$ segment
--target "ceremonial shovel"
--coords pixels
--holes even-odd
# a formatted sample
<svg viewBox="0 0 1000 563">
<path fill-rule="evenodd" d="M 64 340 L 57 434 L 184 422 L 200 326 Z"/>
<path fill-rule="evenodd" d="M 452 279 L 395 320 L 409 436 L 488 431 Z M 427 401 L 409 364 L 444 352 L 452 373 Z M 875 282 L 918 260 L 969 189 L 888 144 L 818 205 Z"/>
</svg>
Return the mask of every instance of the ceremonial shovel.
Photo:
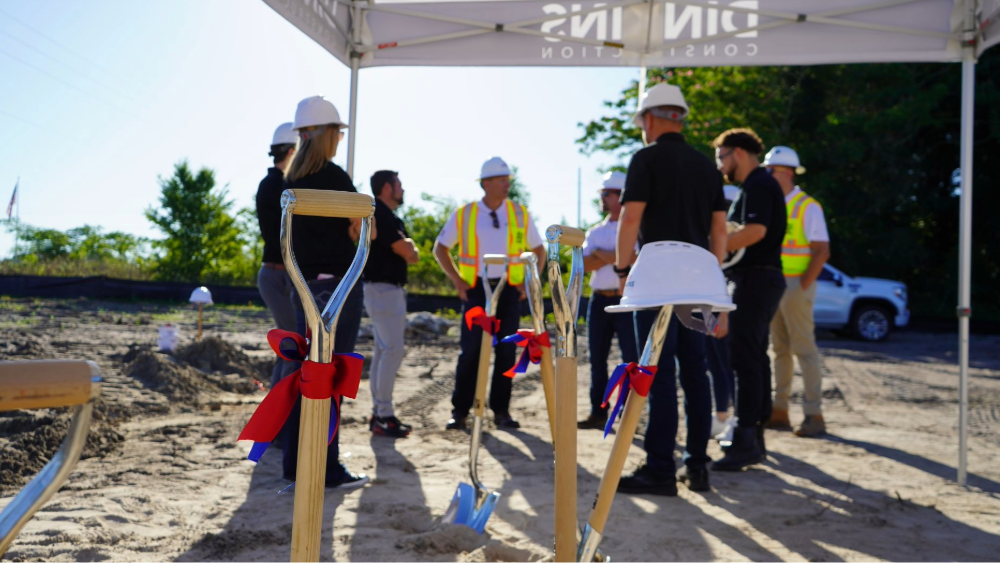
<svg viewBox="0 0 1000 563">
<path fill-rule="evenodd" d="M 537 256 L 531 251 L 520 254 L 520 260 L 524 267 L 525 277 L 525 289 L 533 323 L 534 334 L 537 337 L 547 332 L 544 319 L 545 312 L 543 307 L 542 284 L 539 273 Z M 552 441 L 554 445 L 556 440 L 555 413 L 555 380 L 553 359 L 550 347 L 542 346 L 541 351 L 542 355 L 540 365 L 541 377 Z"/>
<path fill-rule="evenodd" d="M 621 476 L 622 470 L 635 434 L 636 428 L 646 403 L 646 398 L 624 386 L 620 392 L 628 392 L 623 414 L 605 470 L 602 476 L 589 521 L 584 530 L 577 560 L 581 562 L 594 561 Z M 639 362 L 639 366 L 653 366 L 657 365 L 674 307 L 670 304 L 660 307 L 659 313 L 648 337 Z"/>
<path fill-rule="evenodd" d="M 460 483 L 450 505 L 441 520 L 445 523 L 465 525 L 471 527 L 481 534 L 499 499 L 500 493 L 486 488 L 479 479 L 477 463 L 485 408 L 486 389 L 496 327 L 491 331 L 483 329 L 480 351 L 474 402 L 474 421 L 471 436 L 469 459 L 469 471 L 472 484 Z M 486 271 L 486 266 L 492 264 L 506 267 L 508 263 L 507 255 L 488 254 L 483 256 L 483 269 L 481 279 L 485 296 L 486 308 L 485 315 L 489 320 L 495 317 L 500 295 L 506 284 L 506 275 L 501 276 L 500 280 L 495 288 L 490 285 Z"/>
<path fill-rule="evenodd" d="M 577 430 L 576 424 L 577 396 L 576 323 L 583 280 L 583 257 L 581 247 L 585 240 L 585 233 L 579 229 L 554 224 L 547 229 L 546 236 L 549 243 L 548 258 L 548 272 L 554 316 L 556 321 L 555 402 L 555 561 L 574 561 L 578 529 L 577 522 Z M 573 248 L 571 271 L 568 290 L 563 284 L 559 259 L 560 243 Z"/>
<path fill-rule="evenodd" d="M 301 299 L 311 338 L 308 355 L 310 361 L 325 364 L 333 363 L 334 339 L 339 315 L 351 291 L 361 274 L 369 252 L 374 208 L 373 199 L 369 196 L 356 193 L 321 190 L 285 190 L 282 196 L 281 247 L 284 264 Z M 331 418 L 331 399 L 312 399 L 302 396 L 298 455 L 293 514 L 291 561 L 319 561 L 323 511 L 325 470 Z M 304 215 L 362 219 L 359 242 L 353 262 L 321 313 L 296 262 L 292 247 L 292 220 L 294 215 Z"/>
</svg>

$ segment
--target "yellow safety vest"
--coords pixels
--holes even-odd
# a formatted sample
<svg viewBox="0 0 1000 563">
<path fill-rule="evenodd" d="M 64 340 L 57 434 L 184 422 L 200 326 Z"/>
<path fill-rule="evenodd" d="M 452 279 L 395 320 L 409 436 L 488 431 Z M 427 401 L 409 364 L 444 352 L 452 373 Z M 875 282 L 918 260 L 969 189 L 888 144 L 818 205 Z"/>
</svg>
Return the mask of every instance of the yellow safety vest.
<svg viewBox="0 0 1000 563">
<path fill-rule="evenodd" d="M 472 287 L 476 286 L 480 272 L 480 257 L 477 230 L 476 232 L 478 207 L 474 201 L 466 205 L 456 211 L 456 224 L 460 236 L 458 266 L 460 277 Z M 527 210 L 523 205 L 515 204 L 508 199 L 505 201 L 508 214 L 508 234 L 507 253 L 509 258 L 519 257 L 527 248 L 526 231 Z M 507 283 L 511 285 L 521 285 L 524 281 L 524 270 L 522 265 L 510 263 L 507 272 Z"/>
<path fill-rule="evenodd" d="M 811 252 L 810 243 L 805 232 L 805 217 L 807 208 L 811 205 L 820 206 L 818 202 L 804 192 L 800 190 L 785 204 L 788 216 L 786 234 L 782 244 L 781 259 L 784 276 L 795 277 L 803 275 L 808 268 L 811 258 Z"/>
</svg>

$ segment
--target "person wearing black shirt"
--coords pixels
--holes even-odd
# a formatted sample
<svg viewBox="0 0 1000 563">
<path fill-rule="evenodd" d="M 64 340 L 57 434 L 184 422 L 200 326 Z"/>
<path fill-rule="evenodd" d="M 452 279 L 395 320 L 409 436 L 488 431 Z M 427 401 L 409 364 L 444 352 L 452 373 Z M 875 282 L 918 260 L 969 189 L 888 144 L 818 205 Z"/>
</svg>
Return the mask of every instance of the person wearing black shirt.
<svg viewBox="0 0 1000 563">
<path fill-rule="evenodd" d="M 267 176 L 260 182 L 256 197 L 256 209 L 259 227 L 264 244 L 262 262 L 257 278 L 258 289 L 265 304 L 271 313 L 278 329 L 290 331 L 295 330 L 295 314 L 291 299 L 294 289 L 285 269 L 280 248 L 281 196 L 284 180 L 284 173 L 291 161 L 295 151 L 297 136 L 292 129 L 292 122 L 282 124 L 275 130 L 269 154 L 273 158 L 274 166 L 268 169 Z M 287 368 L 283 359 L 278 358 L 272 372 L 271 381 L 272 387 L 277 383 Z"/>
<path fill-rule="evenodd" d="M 405 355 L 406 299 L 407 265 L 419 263 L 419 253 L 413 240 L 409 238 L 403 222 L 394 212 L 402 204 L 404 191 L 397 172 L 382 170 L 376 172 L 370 180 L 375 202 L 374 221 L 381 236 L 373 241 L 363 275 L 364 283 L 364 306 L 373 323 L 374 335 L 374 348 L 369 373 L 369 380 L 373 401 L 373 413 L 369 421 L 370 430 L 375 434 L 397 437 L 407 436 L 412 428 L 398 420 L 394 413 L 392 398 L 395 377 Z"/>
<path fill-rule="evenodd" d="M 350 176 L 332 161 L 347 124 L 342 122 L 334 105 L 318 95 L 299 102 L 293 127 L 299 134 L 298 149 L 285 175 L 285 189 L 302 189 L 356 192 Z M 361 219 L 353 219 L 310 216 L 295 216 L 292 228 L 292 248 L 298 266 L 319 309 L 323 309 L 352 263 L 355 253 L 355 243 L 360 237 Z M 362 313 L 363 290 L 361 284 L 355 284 L 341 310 L 334 337 L 334 353 L 342 354 L 354 352 Z M 368 476 L 351 474 L 339 461 L 339 432 L 328 446 L 325 483 L 327 488 L 349 489 L 362 486 L 369 482 Z M 295 480 L 297 465 L 301 399 L 298 399 L 282 430 L 283 474 L 286 479 Z M 292 299 L 296 314 L 296 329 L 299 334 L 306 336 L 306 320 L 302 303 L 294 291 Z"/>
<path fill-rule="evenodd" d="M 725 201 L 722 176 L 708 157 L 687 144 L 680 132 L 688 110 L 680 89 L 675 85 L 658 84 L 647 92 L 635 119 L 649 145 L 636 153 L 630 163 L 621 200 L 624 206 L 619 221 L 615 272 L 619 274 L 622 287 L 635 254 L 635 245 L 667 240 L 686 242 L 712 251 L 722 261 L 726 240 Z M 640 494 L 677 495 L 677 479 L 683 480 L 692 491 L 709 491 L 707 444 L 710 438 L 712 411 L 711 387 L 706 374 L 705 335 L 684 328 L 675 315 L 670 322 L 649 396 L 649 420 L 645 436 L 646 463 L 632 474 L 621 478 L 619 492 Z M 679 379 L 684 390 L 687 416 L 687 438 L 684 470 L 676 476 L 673 454 L 678 425 L 675 358 L 680 367 Z M 641 347 L 645 342 L 657 316 L 657 310 L 635 312 L 636 344 Z"/>
<path fill-rule="evenodd" d="M 729 315 L 729 329 L 731 333 L 731 362 L 737 381 L 736 416 L 738 420 L 732 444 L 723 458 L 713 463 L 713 470 L 736 471 L 765 460 L 766 453 L 762 424 L 769 419 L 771 407 L 771 370 L 767 351 L 770 333 L 770 325 L 786 287 L 781 265 L 781 245 L 785 235 L 787 218 L 783 191 L 778 183 L 759 163 L 759 156 L 764 150 L 763 142 L 751 129 L 730 129 L 713 141 L 718 168 L 729 178 L 741 183 L 742 191 L 730 210 L 729 221 L 739 223 L 738 229 L 730 234 L 727 245 L 729 253 L 745 247 L 745 256 L 725 271 L 728 279 L 734 287 L 733 300 L 738 308 Z"/>
</svg>

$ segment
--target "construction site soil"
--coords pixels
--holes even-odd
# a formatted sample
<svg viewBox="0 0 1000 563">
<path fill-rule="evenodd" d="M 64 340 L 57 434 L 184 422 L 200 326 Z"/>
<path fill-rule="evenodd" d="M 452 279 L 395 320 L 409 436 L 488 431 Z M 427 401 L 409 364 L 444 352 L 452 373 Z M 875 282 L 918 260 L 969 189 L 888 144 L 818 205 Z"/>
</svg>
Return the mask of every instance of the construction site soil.
<svg viewBox="0 0 1000 563">
<path fill-rule="evenodd" d="M 830 433 L 819 439 L 802 439 L 785 432 L 768 432 L 768 463 L 738 474 L 711 474 L 713 491 L 698 495 L 681 486 L 678 498 L 618 495 L 601 547 L 616 560 L 998 560 L 1000 541 L 1000 336 L 973 336 L 971 359 L 969 476 L 966 488 L 955 483 L 958 450 L 956 336 L 902 331 L 883 343 L 864 343 L 824 333 L 819 341 L 824 358 L 824 410 Z M 235 439 L 266 390 L 275 357 L 264 338 L 271 322 L 266 310 L 220 306 L 206 310 L 203 340 L 195 342 L 197 311 L 157 304 L 2 298 L 0 302 L 0 360 L 87 359 L 99 364 L 104 380 L 84 454 L 66 484 L 24 529 L 4 557 L 15 561 L 286 560 L 290 546 L 292 499 L 281 476 L 280 451 L 270 451 L 257 465 L 245 459 L 251 445 Z M 503 494 L 484 534 L 439 522 L 459 482 L 468 482 L 468 433 L 445 431 L 458 347 L 455 322 L 419 313 L 410 318 L 407 354 L 395 388 L 397 416 L 415 427 L 410 437 L 396 441 L 369 433 L 367 422 L 372 400 L 365 380 L 355 401 L 345 401 L 340 429 L 342 459 L 351 470 L 371 474 L 373 483 L 358 491 L 326 493 L 321 558 L 338 560 L 551 561 L 554 516 L 552 456 L 544 399 L 536 366 L 515 380 L 511 412 L 523 427 L 510 433 L 486 424 L 479 474 L 487 486 Z M 59 448 L 72 416 L 69 408 L 0 413 L 0 506 L 4 506 Z M 579 520 L 585 522 L 612 444 L 599 431 L 579 431 Z M 589 409 L 589 369 L 585 334 L 580 338 L 579 417 Z M 168 322 L 180 328 L 180 344 L 173 354 L 156 350 L 157 327 Z M 370 359 L 372 347 L 370 326 L 365 318 L 357 351 Z M 625 469 L 630 472 L 644 459 L 638 436 Z M 801 381 L 795 379 L 792 420 L 800 420 Z M 708 451 L 715 459 L 722 455 L 714 441 Z"/>
</svg>

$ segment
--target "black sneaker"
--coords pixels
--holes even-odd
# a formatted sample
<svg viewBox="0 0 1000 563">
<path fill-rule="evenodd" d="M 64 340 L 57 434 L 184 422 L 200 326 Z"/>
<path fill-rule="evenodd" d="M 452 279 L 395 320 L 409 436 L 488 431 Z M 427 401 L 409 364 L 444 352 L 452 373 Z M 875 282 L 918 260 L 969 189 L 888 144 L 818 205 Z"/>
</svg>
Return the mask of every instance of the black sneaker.
<svg viewBox="0 0 1000 563">
<path fill-rule="evenodd" d="M 663 475 L 656 473 L 649 469 L 647 465 L 643 464 L 633 474 L 624 476 L 620 480 L 617 490 L 619 493 L 634 494 L 646 494 L 664 496 L 677 496 L 676 477 L 672 474 Z"/>
<path fill-rule="evenodd" d="M 498 428 L 511 429 L 516 429 L 520 428 L 520 424 L 516 421 L 508 414 L 499 414 L 495 416 L 494 422 Z"/>
<path fill-rule="evenodd" d="M 605 427 L 607 422 L 608 416 L 606 412 L 592 412 L 588 417 L 588 418 L 582 421 L 578 421 L 577 425 L 578 429 L 592 429 L 603 430 Z"/>
<path fill-rule="evenodd" d="M 689 490 L 700 492 L 707 492 L 711 490 L 709 482 L 709 473 L 706 467 L 695 468 L 687 467 L 683 467 L 677 474 L 677 481 L 686 484 Z"/>
<path fill-rule="evenodd" d="M 346 471 L 344 475 L 340 480 L 335 482 L 329 481 L 324 484 L 326 489 L 348 490 L 362 487 L 370 482 L 370 478 L 364 474 L 357 475 Z"/>
<path fill-rule="evenodd" d="M 394 437 L 406 437 L 410 432 L 412 428 L 408 425 L 404 425 L 394 416 L 390 417 L 373 417 L 370 423 L 370 428 L 373 434 Z"/>
</svg>

